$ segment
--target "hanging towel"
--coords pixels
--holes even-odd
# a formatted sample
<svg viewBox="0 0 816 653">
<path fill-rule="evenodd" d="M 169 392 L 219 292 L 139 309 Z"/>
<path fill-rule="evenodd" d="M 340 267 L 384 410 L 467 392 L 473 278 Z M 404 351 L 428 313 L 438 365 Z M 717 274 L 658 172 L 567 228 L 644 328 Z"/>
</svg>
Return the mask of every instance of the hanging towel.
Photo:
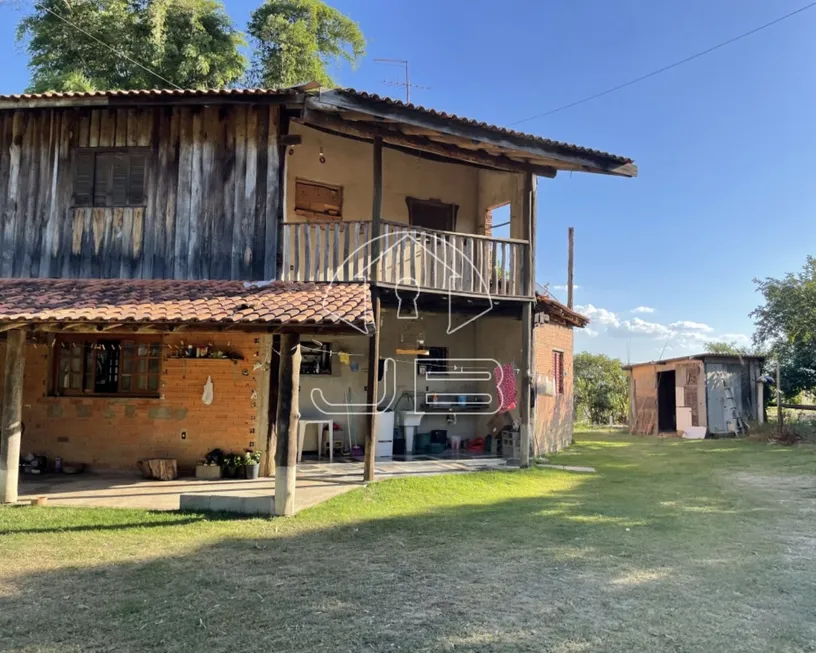
<svg viewBox="0 0 816 653">
<path fill-rule="evenodd" d="M 504 412 L 514 409 L 517 404 L 517 391 L 515 371 L 513 364 L 505 364 L 495 368 L 493 373 L 498 393 L 499 412 Z"/>
</svg>

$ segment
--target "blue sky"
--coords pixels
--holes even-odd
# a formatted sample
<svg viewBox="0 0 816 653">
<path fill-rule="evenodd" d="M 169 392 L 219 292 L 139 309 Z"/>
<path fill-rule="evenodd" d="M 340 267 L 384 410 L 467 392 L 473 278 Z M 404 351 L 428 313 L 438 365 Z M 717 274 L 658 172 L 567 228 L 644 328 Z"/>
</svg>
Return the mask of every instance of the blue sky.
<svg viewBox="0 0 816 653">
<path fill-rule="evenodd" d="M 576 299 L 593 320 L 591 328 L 577 334 L 576 347 L 636 361 L 692 353 L 709 337 L 743 339 L 753 333 L 749 313 L 759 302 L 752 279 L 798 270 L 816 238 L 816 128 L 816 7 L 712 54 L 621 91 L 563 112 L 515 125 L 521 130 L 629 156 L 637 161 L 641 176 L 632 180 L 577 174 L 539 181 L 537 264 L 538 281 L 561 287 L 565 279 L 567 226 L 576 227 Z M 504 126 L 621 83 L 744 32 L 806 4 L 805 0 L 669 0 L 657 3 L 640 0 L 503 0 L 335 0 L 330 2 L 359 22 L 369 41 L 368 55 L 356 71 L 341 67 L 335 74 L 341 84 L 400 97 L 400 90 L 382 82 L 400 78 L 400 69 L 374 64 L 374 57 L 410 59 L 413 81 L 431 89 L 413 91 L 412 101 Z M 19 92 L 27 83 L 26 57 L 12 39 L 19 11 L 0 4 L 0 58 L 5 61 L 0 93 Z M 256 1 L 229 0 L 226 7 L 241 28 Z"/>
</svg>

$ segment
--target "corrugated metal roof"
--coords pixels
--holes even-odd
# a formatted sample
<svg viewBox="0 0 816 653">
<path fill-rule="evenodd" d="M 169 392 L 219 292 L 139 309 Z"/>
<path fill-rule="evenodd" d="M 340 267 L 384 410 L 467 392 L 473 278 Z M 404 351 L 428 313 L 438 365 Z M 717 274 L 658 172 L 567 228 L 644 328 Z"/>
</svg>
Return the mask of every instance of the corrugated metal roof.
<svg viewBox="0 0 816 653">
<path fill-rule="evenodd" d="M 435 110 L 435 109 L 409 103 L 350 88 L 337 89 L 363 98 L 394 106 L 417 110 L 444 119 L 514 137 L 532 140 L 544 146 L 562 148 L 570 151 L 584 153 L 606 158 L 623 163 L 634 163 L 633 159 L 595 149 L 550 139 L 524 132 L 518 131 L 450 113 Z"/>
<path fill-rule="evenodd" d="M 744 359 L 749 360 L 758 360 L 762 361 L 767 358 L 762 355 L 702 353 L 691 355 L 671 358 L 630 364 L 622 366 L 622 369 L 629 370 L 637 367 L 646 366 L 661 365 L 690 360 L 704 360 L 709 358 L 726 359 L 740 361 Z"/>
</svg>

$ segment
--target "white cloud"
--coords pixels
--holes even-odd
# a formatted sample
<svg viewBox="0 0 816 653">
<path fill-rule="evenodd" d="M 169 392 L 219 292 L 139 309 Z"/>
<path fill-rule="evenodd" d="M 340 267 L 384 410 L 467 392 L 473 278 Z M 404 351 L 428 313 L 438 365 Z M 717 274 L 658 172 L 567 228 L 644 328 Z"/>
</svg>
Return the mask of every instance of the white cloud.
<svg viewBox="0 0 816 653">
<path fill-rule="evenodd" d="M 636 317 L 630 320 L 625 320 L 613 326 L 609 329 L 609 333 L 614 337 L 626 338 L 633 337 L 658 338 L 664 339 L 674 335 L 674 331 L 668 327 L 659 323 L 651 322 Z"/>
<path fill-rule="evenodd" d="M 581 306 L 577 306 L 576 310 L 589 318 L 592 322 L 606 326 L 616 326 L 620 323 L 618 317 L 615 313 L 603 308 L 595 306 L 591 304 Z"/>
<path fill-rule="evenodd" d="M 640 317 L 622 318 L 619 314 L 605 308 L 589 304 L 575 307 L 580 312 L 590 318 L 593 328 L 587 328 L 582 331 L 591 339 L 604 335 L 615 339 L 638 340 L 646 343 L 655 342 L 659 351 L 664 353 L 674 350 L 676 355 L 702 352 L 706 341 L 718 341 L 733 342 L 739 346 L 750 345 L 751 337 L 738 333 L 715 334 L 715 330 L 707 324 L 691 320 L 681 320 L 667 324 L 646 320 Z M 656 310 L 642 305 L 629 312 L 652 313 Z"/>
<path fill-rule="evenodd" d="M 752 342 L 752 338 L 747 335 L 739 333 L 725 333 L 727 334 L 718 335 L 716 338 L 717 341 L 732 342 L 739 346 L 749 346 Z"/>
<path fill-rule="evenodd" d="M 709 333 L 713 332 L 713 328 L 703 323 L 685 320 L 672 323 L 670 327 L 679 331 L 692 331 L 696 332 Z"/>
<path fill-rule="evenodd" d="M 552 285 L 551 288 L 556 291 L 566 291 L 568 290 L 568 286 L 564 284 L 565 285 Z M 577 284 L 574 284 L 573 287 L 574 290 L 577 290 L 581 288 L 581 286 Z"/>
</svg>

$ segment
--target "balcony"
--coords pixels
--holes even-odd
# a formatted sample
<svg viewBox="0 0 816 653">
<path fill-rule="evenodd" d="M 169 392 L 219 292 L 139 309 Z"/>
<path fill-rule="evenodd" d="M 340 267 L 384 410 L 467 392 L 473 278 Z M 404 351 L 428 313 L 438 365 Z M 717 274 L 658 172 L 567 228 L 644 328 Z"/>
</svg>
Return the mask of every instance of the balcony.
<svg viewBox="0 0 816 653">
<path fill-rule="evenodd" d="M 379 253 L 373 257 L 372 221 L 352 222 L 321 222 L 283 223 L 283 279 L 293 281 L 342 282 L 377 280 L 379 285 L 468 295 L 513 298 L 529 298 L 533 292 L 527 271 L 529 248 L 527 241 L 431 230 L 387 221 L 380 222 Z"/>
</svg>

